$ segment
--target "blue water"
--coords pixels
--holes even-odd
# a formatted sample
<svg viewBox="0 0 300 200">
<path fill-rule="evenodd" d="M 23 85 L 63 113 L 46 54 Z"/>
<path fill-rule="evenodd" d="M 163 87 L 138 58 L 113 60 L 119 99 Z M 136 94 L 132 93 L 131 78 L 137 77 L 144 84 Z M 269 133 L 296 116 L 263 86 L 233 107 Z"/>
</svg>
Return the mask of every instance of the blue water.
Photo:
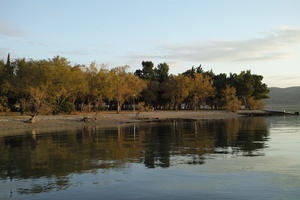
<svg viewBox="0 0 300 200">
<path fill-rule="evenodd" d="M 36 130 L 30 131 L 18 136 L 0 137 L 0 199 L 49 199 L 53 200 L 60 199 L 197 199 L 280 199 L 296 200 L 300 198 L 300 117 L 270 117 L 268 118 L 246 118 L 226 120 L 202 121 L 178 121 L 137 124 L 107 128 L 89 127 L 79 130 L 42 133 Z"/>
</svg>

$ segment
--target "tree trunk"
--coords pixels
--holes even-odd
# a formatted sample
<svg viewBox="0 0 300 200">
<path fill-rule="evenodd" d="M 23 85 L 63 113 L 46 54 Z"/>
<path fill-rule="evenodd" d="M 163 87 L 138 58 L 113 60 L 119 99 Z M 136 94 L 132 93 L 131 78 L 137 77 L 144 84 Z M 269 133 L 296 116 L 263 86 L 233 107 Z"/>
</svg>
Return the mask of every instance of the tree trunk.
<svg viewBox="0 0 300 200">
<path fill-rule="evenodd" d="M 91 112 L 91 104 L 92 103 L 88 102 L 88 112 Z"/>
<path fill-rule="evenodd" d="M 193 105 L 194 103 L 193 107 L 194 105 L 194 111 L 197 111 L 197 99 L 194 95 L 193 100 Z"/>
<path fill-rule="evenodd" d="M 119 100 L 117 103 L 117 114 L 119 114 L 121 110 L 121 106 Z"/>
<path fill-rule="evenodd" d="M 83 101 L 80 105 L 80 111 L 83 112 L 84 105 Z"/>
<path fill-rule="evenodd" d="M 174 107 L 175 105 L 175 111 L 178 111 L 180 106 L 180 103 L 175 103 Z"/>
</svg>

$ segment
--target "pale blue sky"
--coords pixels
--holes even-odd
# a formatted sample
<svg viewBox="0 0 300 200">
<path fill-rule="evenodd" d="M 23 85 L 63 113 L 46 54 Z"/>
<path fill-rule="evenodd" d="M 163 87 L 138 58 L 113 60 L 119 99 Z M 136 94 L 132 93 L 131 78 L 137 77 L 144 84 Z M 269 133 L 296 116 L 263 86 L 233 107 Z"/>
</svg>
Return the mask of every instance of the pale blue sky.
<svg viewBox="0 0 300 200">
<path fill-rule="evenodd" d="M 250 69 L 255 73 L 265 75 L 265 82 L 270 86 L 288 87 L 300 84 L 300 1 L 296 0 L 209 0 L 205 1 L 193 0 L 110 0 L 104 1 L 94 0 L 0 0 L 0 58 L 5 58 L 9 51 L 13 58 L 22 57 L 38 59 L 43 58 L 51 58 L 56 55 L 64 56 L 74 63 L 87 64 L 95 60 L 99 64 L 104 63 L 111 67 L 128 64 L 132 70 L 139 68 L 142 60 L 151 60 L 157 64 L 162 61 L 170 64 L 171 73 L 180 73 L 194 65 L 202 64 L 207 69 L 213 69 L 216 73 L 225 72 L 238 72 L 242 70 Z"/>
</svg>

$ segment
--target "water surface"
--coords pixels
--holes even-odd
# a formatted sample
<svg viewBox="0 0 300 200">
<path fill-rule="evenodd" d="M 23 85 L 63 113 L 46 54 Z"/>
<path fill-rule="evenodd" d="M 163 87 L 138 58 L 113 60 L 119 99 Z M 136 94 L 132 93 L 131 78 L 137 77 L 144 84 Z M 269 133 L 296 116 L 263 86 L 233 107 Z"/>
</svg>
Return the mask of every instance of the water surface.
<svg viewBox="0 0 300 200">
<path fill-rule="evenodd" d="M 287 199 L 300 199 L 300 117 L 271 117 L 269 118 L 247 118 L 224 120 L 202 121 L 178 121 L 138 124 L 108 128 L 87 127 L 81 130 L 60 132 L 52 132 L 40 134 L 34 130 L 19 136 L 0 137 L 0 199 L 35 199 L 39 200 L 46 199 L 52 200 L 61 199 L 156 199 Z"/>
</svg>

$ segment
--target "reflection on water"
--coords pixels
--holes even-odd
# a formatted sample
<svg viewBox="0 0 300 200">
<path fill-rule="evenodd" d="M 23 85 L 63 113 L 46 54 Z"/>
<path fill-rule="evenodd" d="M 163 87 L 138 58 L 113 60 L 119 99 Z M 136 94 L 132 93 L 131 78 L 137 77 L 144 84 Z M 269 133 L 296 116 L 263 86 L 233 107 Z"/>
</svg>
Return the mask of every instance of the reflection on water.
<svg viewBox="0 0 300 200">
<path fill-rule="evenodd" d="M 269 136 L 269 123 L 263 118 L 243 118 L 239 119 L 208 121 L 174 121 L 159 123 L 136 124 L 111 128 L 105 128 L 86 127 L 81 130 L 64 132 L 55 132 L 44 134 L 39 134 L 35 131 L 29 132 L 21 136 L 0 137 L 0 195 L 7 195 L 10 189 L 10 197 L 32 194 L 63 191 L 76 187 L 84 187 L 85 177 L 91 174 L 103 174 L 102 178 L 109 181 L 111 176 L 116 173 L 128 173 L 136 167 L 142 165 L 145 171 L 158 168 L 167 169 L 182 165 L 205 166 L 207 159 L 213 159 L 219 155 L 230 155 L 240 157 L 264 156 Z M 93 181 L 94 185 L 99 182 Z"/>
</svg>

